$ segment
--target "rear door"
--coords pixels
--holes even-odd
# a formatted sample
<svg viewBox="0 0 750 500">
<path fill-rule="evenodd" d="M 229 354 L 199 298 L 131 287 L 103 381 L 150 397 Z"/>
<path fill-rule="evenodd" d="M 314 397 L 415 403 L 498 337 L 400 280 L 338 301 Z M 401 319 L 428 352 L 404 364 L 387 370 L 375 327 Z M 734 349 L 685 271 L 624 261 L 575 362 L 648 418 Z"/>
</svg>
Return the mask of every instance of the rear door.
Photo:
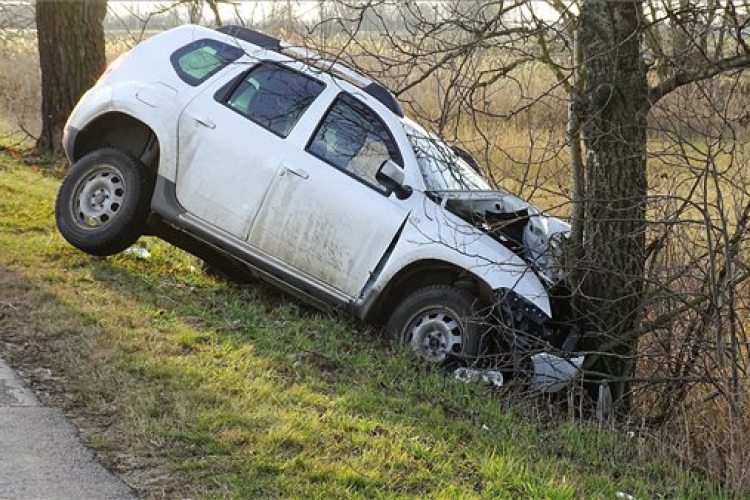
<svg viewBox="0 0 750 500">
<path fill-rule="evenodd" d="M 341 93 L 317 126 L 306 147 L 288 151 L 283 160 L 283 170 L 273 183 L 249 236 L 249 242 L 254 246 L 351 297 L 358 296 L 402 226 L 408 214 L 405 204 L 376 182 L 375 173 L 388 157 L 403 167 L 402 157 L 391 134 L 376 113 L 349 94 Z"/>
<path fill-rule="evenodd" d="M 306 109 L 324 89 L 324 84 L 283 65 L 265 61 L 249 69 L 235 71 L 231 78 L 220 80 L 197 96 L 185 109 L 179 119 L 179 143 L 177 181 L 177 197 L 181 204 L 192 214 L 238 238 L 245 240 L 273 179 L 278 175 L 283 154 L 290 147 L 287 138 Z"/>
</svg>

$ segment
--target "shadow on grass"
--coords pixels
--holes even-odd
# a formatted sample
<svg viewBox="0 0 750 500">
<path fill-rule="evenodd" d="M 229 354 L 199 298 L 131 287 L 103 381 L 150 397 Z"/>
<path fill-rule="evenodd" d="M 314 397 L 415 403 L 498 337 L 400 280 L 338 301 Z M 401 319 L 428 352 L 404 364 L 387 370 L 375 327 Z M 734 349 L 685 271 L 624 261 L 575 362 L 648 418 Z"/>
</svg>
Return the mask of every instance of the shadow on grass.
<svg viewBox="0 0 750 500">
<path fill-rule="evenodd" d="M 255 441 L 270 436 L 271 453 L 256 464 L 259 470 L 278 474 L 295 472 L 297 479 L 314 483 L 329 481 L 337 487 L 370 493 L 397 492 L 419 494 L 440 491 L 442 483 L 453 482 L 456 465 L 463 464 L 466 483 L 458 487 L 476 493 L 482 490 L 482 473 L 473 469 L 515 440 L 536 442 L 534 425 L 510 425 L 514 414 L 497 401 L 488 387 L 464 385 L 395 351 L 380 333 L 346 318 L 326 316 L 262 284 L 246 286 L 201 281 L 185 282 L 160 275 L 148 280 L 112 261 L 96 262 L 92 273 L 96 280 L 113 282 L 119 292 L 128 294 L 174 335 L 182 357 L 192 357 L 198 365 L 208 351 L 215 370 L 225 370 L 213 388 L 214 400 L 203 408 L 213 421 L 192 437 L 203 454 L 215 454 L 221 449 L 232 455 L 249 451 L 246 445 L 223 447 L 223 420 L 259 426 Z M 235 408 L 247 398 L 256 402 L 250 407 L 217 415 L 216 408 Z M 517 477 L 510 481 L 523 490 L 526 479 Z M 229 374 L 234 369 L 240 369 L 242 382 Z M 467 454 L 478 454 L 473 465 Z M 190 334 L 179 333 L 187 324 Z M 244 434 L 232 425 L 232 432 Z M 520 455 L 512 461 L 526 461 Z M 325 492 L 341 491 L 323 487 Z M 274 403 L 258 403 L 261 398 Z"/>
</svg>

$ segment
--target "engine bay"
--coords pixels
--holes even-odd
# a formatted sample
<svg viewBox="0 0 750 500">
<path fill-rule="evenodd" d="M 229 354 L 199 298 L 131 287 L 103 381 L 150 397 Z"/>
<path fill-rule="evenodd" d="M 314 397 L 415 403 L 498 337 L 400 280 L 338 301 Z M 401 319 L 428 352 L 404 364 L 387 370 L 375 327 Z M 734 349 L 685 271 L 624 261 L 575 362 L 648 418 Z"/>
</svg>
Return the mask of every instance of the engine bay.
<svg viewBox="0 0 750 500">
<path fill-rule="evenodd" d="M 437 202 L 450 212 L 483 231 L 527 262 L 531 263 L 551 284 L 560 281 L 564 276 L 560 263 L 563 240 L 569 235 L 570 226 L 561 220 L 545 214 L 529 203 L 511 194 L 500 191 L 444 191 L 433 193 L 438 197 Z"/>
</svg>

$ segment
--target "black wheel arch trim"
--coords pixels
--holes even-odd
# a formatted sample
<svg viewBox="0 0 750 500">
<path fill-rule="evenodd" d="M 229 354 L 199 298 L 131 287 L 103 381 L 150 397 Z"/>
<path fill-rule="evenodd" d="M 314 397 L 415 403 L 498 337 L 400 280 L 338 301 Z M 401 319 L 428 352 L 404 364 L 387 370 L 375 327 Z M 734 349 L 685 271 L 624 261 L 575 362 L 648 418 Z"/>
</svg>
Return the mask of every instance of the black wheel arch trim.
<svg viewBox="0 0 750 500">
<path fill-rule="evenodd" d="M 406 292 L 398 295 L 402 297 L 420 287 L 441 284 L 447 284 L 471 291 L 481 300 L 490 303 L 495 303 L 492 289 L 483 279 L 466 269 L 446 261 L 434 259 L 411 262 L 397 271 L 382 289 L 371 288 L 361 302 L 359 310 L 359 318 L 367 322 L 383 323 L 387 322 L 389 316 L 393 311 L 395 298 L 394 294 L 398 294 L 406 288 Z M 422 280 L 417 279 L 428 271 L 438 273 L 427 279 Z M 413 284 L 418 282 L 418 286 Z"/>
<path fill-rule="evenodd" d="M 176 184 L 162 176 L 158 175 L 156 181 L 151 205 L 152 211 L 160 216 L 167 221 L 174 223 L 178 222 L 180 215 L 186 213 L 186 209 L 181 204 L 177 198 L 176 191 Z"/>
<path fill-rule="evenodd" d="M 62 143 L 63 149 L 69 162 L 73 163 L 75 156 L 75 152 L 74 150 L 76 142 L 77 137 L 80 132 L 78 128 L 71 126 L 67 126 L 64 131 Z"/>
</svg>

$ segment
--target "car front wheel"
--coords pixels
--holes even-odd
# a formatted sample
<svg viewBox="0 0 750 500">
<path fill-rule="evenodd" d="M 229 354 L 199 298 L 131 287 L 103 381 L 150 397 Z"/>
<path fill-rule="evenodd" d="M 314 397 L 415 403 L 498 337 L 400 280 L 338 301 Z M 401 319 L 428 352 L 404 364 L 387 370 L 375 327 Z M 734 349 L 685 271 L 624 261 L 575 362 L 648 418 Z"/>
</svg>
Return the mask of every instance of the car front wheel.
<svg viewBox="0 0 750 500">
<path fill-rule="evenodd" d="M 411 294 L 395 309 L 386 326 L 386 331 L 401 345 L 408 348 L 420 357 L 432 363 L 445 364 L 454 359 L 472 363 L 479 357 L 487 326 L 481 317 L 478 299 L 470 292 L 447 285 L 434 285 L 419 289 Z"/>
<path fill-rule="evenodd" d="M 141 162 L 119 150 L 107 148 L 98 150 L 84 156 L 72 166 L 63 181 L 57 196 L 55 211 L 57 226 L 63 236 L 70 244 L 92 255 L 106 256 L 120 252 L 134 243 L 143 232 L 150 207 L 150 200 L 153 190 L 153 175 Z"/>
</svg>

